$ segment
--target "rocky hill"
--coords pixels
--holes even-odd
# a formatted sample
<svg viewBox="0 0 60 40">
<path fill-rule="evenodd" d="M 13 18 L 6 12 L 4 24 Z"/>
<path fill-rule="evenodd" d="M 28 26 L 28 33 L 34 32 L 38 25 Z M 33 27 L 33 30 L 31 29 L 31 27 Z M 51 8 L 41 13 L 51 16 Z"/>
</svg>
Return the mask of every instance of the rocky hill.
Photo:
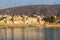
<svg viewBox="0 0 60 40">
<path fill-rule="evenodd" d="M 29 16 L 33 16 L 34 14 L 39 15 L 43 15 L 41 14 L 48 16 L 60 14 L 60 5 L 58 4 L 56 5 L 34 5 L 22 6 L 15 7 L 4 9 L 0 10 L 0 14 L 7 14 L 11 15 L 12 14 L 16 15 L 20 15 L 24 14 Z"/>
</svg>

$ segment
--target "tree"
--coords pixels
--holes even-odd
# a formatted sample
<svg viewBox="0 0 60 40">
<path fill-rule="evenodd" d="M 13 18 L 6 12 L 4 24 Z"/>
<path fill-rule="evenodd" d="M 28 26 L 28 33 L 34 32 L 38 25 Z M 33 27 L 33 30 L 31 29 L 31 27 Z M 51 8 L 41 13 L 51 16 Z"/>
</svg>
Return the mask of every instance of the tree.
<svg viewBox="0 0 60 40">
<path fill-rule="evenodd" d="M 2 18 L 0 18 L 0 21 L 4 19 Z"/>
<path fill-rule="evenodd" d="M 56 21 L 54 17 L 52 16 L 48 17 L 42 19 L 46 22 L 53 23 Z"/>
<path fill-rule="evenodd" d="M 54 17 L 52 15 L 50 18 L 50 23 L 54 23 L 56 21 Z"/>
</svg>

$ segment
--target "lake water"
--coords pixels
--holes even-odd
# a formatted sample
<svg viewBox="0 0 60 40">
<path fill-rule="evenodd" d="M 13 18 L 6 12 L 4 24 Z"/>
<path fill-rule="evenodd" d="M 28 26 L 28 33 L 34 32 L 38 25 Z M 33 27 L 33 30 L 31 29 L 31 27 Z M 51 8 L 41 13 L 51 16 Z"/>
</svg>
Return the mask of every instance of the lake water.
<svg viewBox="0 0 60 40">
<path fill-rule="evenodd" d="M 9 29 L 5 30 L 7 29 L 1 29 L 0 36 L 1 39 L 4 40 L 60 40 L 60 29 L 53 29 L 49 28 L 51 29 L 43 28 L 45 29 L 34 28 L 31 27 L 31 28 L 20 29 L 22 28 Z"/>
</svg>

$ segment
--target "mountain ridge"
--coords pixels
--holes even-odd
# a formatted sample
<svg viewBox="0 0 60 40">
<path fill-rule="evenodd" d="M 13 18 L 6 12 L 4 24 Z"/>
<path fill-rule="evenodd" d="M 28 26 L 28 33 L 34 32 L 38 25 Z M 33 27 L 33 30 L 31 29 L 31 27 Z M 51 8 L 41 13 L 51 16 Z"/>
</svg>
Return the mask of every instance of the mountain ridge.
<svg viewBox="0 0 60 40">
<path fill-rule="evenodd" d="M 60 4 L 56 5 L 33 5 L 21 6 L 13 7 L 0 10 L 0 14 L 4 14 L 2 15 L 6 14 L 11 15 L 11 14 L 18 15 L 23 15 L 24 14 L 29 16 L 33 16 L 34 14 L 39 15 L 49 16 L 54 15 L 60 14 Z"/>
</svg>

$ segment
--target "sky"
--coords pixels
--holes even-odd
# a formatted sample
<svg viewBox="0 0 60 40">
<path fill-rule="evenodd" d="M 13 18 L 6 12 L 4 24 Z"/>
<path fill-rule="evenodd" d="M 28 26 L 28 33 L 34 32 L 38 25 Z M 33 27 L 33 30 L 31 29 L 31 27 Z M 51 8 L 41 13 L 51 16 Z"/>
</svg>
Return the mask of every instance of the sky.
<svg viewBox="0 0 60 40">
<path fill-rule="evenodd" d="M 47 4 L 51 4 L 49 5 L 56 4 L 60 4 L 60 0 L 0 0 L 0 9 L 3 9 L 12 7 L 19 6 L 30 5 L 34 5 Z"/>
</svg>

